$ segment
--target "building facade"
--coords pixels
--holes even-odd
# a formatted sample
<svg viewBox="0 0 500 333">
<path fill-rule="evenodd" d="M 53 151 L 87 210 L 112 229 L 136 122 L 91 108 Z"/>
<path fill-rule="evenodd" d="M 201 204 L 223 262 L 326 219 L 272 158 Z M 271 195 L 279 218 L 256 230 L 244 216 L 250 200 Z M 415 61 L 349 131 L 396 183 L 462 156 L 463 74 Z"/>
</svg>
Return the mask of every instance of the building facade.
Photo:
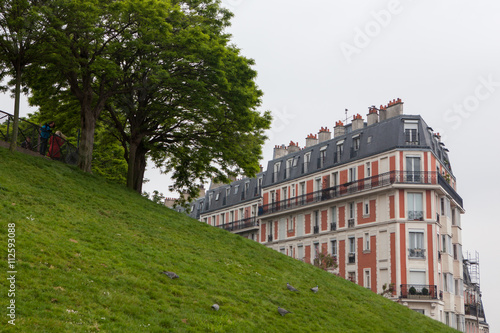
<svg viewBox="0 0 500 333">
<path fill-rule="evenodd" d="M 325 126 L 316 134 L 307 135 L 305 147 L 301 149 L 297 143 L 275 147 L 273 160 L 269 161 L 266 170 L 253 179 L 244 179 L 207 191 L 206 196 L 193 203 L 192 216 L 203 222 L 238 233 L 294 258 L 310 263 L 321 253 L 328 253 L 336 258 L 338 266 L 333 272 L 377 293 L 390 289 L 389 297 L 412 309 L 465 332 L 464 273 L 460 216 L 464 213 L 463 202 L 457 191 L 457 185 L 445 145 L 419 115 L 403 115 L 403 102 L 399 99 L 379 108 L 371 107 L 365 121 L 361 115 L 354 116 L 350 124 L 336 122 L 333 135 Z"/>
</svg>

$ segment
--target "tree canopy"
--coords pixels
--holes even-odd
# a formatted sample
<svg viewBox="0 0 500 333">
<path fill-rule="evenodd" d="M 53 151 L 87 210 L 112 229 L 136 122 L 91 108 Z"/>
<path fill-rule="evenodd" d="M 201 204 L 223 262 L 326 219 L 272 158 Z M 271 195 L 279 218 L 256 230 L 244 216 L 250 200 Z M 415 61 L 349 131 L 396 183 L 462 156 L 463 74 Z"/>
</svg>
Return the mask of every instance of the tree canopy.
<svg viewBox="0 0 500 333">
<path fill-rule="evenodd" d="M 232 14 L 221 6 L 219 1 L 207 0 L 180 1 L 168 0 L 119 0 L 111 2 L 102 0 L 56 0 L 43 7 L 47 34 L 46 44 L 48 52 L 40 57 L 39 65 L 30 67 L 28 83 L 33 92 L 30 102 L 39 105 L 42 115 L 61 118 L 62 113 L 71 123 L 79 117 L 81 133 L 79 167 L 86 171 L 91 171 L 96 126 L 100 123 L 122 144 L 124 157 L 128 165 L 127 186 L 141 193 L 147 158 L 166 172 L 171 172 L 175 190 L 195 196 L 199 184 L 211 178 L 224 182 L 237 174 L 254 175 L 259 169 L 258 164 L 262 154 L 261 147 L 265 139 L 264 130 L 269 128 L 271 120 L 269 112 L 261 113 L 257 109 L 260 105 L 262 93 L 255 84 L 256 72 L 252 69 L 253 61 L 241 55 L 239 50 L 230 43 L 230 36 L 224 31 L 229 25 Z M 93 156 L 103 156 L 102 152 Z"/>
</svg>

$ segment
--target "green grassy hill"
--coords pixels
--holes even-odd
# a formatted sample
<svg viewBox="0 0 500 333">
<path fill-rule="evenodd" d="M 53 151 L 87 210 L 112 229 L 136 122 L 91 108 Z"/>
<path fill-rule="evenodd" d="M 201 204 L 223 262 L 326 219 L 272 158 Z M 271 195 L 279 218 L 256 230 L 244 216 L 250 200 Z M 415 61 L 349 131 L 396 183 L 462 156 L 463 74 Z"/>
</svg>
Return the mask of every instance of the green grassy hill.
<svg viewBox="0 0 500 333">
<path fill-rule="evenodd" d="M 2 319 L 0 324 L 3 332 L 289 332 L 439 332 L 454 331 L 441 324 L 343 279 L 306 264 L 280 254 L 257 243 L 196 221 L 143 198 L 131 191 L 93 175 L 83 173 L 73 167 L 45 159 L 10 152 L 0 147 L 0 208 L 2 261 L 0 279 Z M 15 303 L 16 307 L 15 328 L 7 322 L 8 291 L 7 254 L 8 223 L 15 223 L 16 277 Z M 167 270 L 176 272 L 181 278 L 172 280 L 160 272 Z M 294 313 L 282 317 L 277 313 L 278 305 Z M 297 293 L 287 291 L 286 282 L 301 290 Z M 318 285 L 318 294 L 310 293 L 309 288 Z M 215 302 L 221 306 L 218 312 L 210 308 Z"/>
</svg>

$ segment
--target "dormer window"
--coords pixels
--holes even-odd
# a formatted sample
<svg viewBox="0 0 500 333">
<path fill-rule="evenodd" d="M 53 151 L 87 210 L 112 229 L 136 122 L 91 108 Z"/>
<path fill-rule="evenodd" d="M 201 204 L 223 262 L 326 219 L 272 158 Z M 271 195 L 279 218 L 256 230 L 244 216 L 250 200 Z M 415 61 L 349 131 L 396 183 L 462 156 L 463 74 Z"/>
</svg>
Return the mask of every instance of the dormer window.
<svg viewBox="0 0 500 333">
<path fill-rule="evenodd" d="M 353 148 L 355 151 L 359 150 L 360 146 L 360 136 L 358 135 L 354 137 L 353 138 Z"/>
<path fill-rule="evenodd" d="M 407 145 L 417 145 L 419 144 L 418 127 L 418 120 L 405 120 L 404 123 L 405 143 Z"/>
</svg>

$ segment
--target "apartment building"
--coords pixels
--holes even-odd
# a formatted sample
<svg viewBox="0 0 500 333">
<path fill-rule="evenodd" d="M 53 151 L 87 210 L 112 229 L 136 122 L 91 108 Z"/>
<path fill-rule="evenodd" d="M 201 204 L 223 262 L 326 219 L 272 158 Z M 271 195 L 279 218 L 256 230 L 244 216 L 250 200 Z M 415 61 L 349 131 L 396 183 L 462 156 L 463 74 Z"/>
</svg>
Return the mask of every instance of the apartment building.
<svg viewBox="0 0 500 333">
<path fill-rule="evenodd" d="M 269 161 L 265 172 L 261 172 L 255 179 L 244 179 L 207 191 L 206 196 L 193 204 L 192 216 L 206 223 L 229 230 L 255 240 L 286 255 L 311 264 L 321 251 L 336 256 L 338 266 L 333 272 L 379 294 L 388 287 L 393 290 L 391 298 L 412 309 L 465 332 L 464 278 L 460 216 L 464 213 L 463 202 L 457 191 L 457 184 L 448 155 L 448 150 L 437 133 L 418 115 L 403 115 L 403 102 L 399 99 L 379 108 L 370 107 L 365 119 L 358 113 L 349 125 L 337 120 L 332 134 L 325 126 L 316 134 L 308 134 L 304 149 L 296 143 L 274 147 L 274 159 Z"/>
</svg>

